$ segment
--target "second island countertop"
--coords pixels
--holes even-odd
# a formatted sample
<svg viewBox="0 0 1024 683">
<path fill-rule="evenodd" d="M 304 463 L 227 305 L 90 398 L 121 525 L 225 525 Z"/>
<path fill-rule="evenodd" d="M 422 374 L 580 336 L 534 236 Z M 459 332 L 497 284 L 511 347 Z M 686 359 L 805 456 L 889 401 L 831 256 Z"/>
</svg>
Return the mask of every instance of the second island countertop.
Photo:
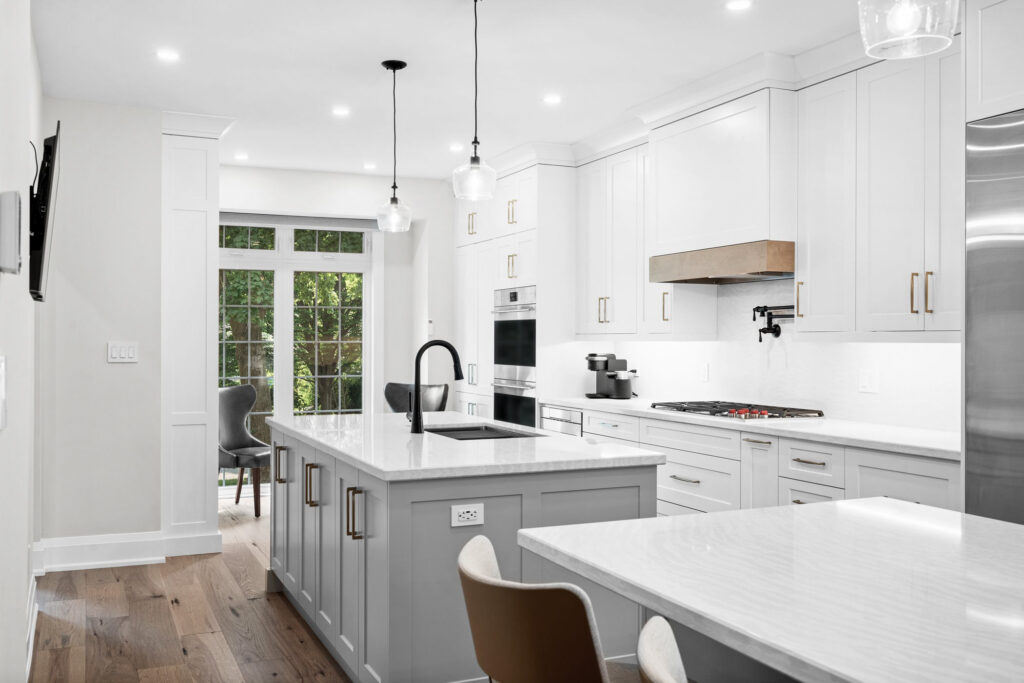
<svg viewBox="0 0 1024 683">
<path fill-rule="evenodd" d="M 583 440 L 452 412 L 424 413 L 424 423 L 427 428 L 465 425 L 486 424 L 534 435 L 529 437 L 461 441 L 434 433 L 412 434 L 405 414 L 385 413 L 273 417 L 266 420 L 273 430 L 312 446 L 318 450 L 344 461 L 385 481 L 414 480 L 661 465 L 667 460 L 664 455 L 649 449 L 609 443 L 590 443 Z"/>
</svg>

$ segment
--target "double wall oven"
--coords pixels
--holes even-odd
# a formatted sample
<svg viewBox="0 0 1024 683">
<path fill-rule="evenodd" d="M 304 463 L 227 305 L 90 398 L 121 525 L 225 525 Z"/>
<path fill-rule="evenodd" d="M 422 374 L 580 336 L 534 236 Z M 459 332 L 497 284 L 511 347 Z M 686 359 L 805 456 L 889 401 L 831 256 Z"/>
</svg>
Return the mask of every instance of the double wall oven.
<svg viewBox="0 0 1024 683">
<path fill-rule="evenodd" d="M 494 383 L 494 419 L 531 427 L 536 425 L 536 286 L 519 287 L 494 291 Z"/>
</svg>

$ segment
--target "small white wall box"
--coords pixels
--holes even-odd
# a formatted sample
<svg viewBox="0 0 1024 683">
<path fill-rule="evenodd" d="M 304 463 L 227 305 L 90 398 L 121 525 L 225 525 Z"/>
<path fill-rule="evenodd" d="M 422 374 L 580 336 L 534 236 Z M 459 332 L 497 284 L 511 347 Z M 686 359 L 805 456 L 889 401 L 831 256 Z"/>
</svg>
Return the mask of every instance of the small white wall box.
<svg viewBox="0 0 1024 683">
<path fill-rule="evenodd" d="M 132 341 L 109 341 L 107 348 L 107 363 L 138 363 L 138 342 Z"/>
<path fill-rule="evenodd" d="M 18 191 L 0 192 L 0 272 L 16 274 L 20 272 L 21 264 L 20 246 L 21 224 L 21 197 Z"/>
</svg>

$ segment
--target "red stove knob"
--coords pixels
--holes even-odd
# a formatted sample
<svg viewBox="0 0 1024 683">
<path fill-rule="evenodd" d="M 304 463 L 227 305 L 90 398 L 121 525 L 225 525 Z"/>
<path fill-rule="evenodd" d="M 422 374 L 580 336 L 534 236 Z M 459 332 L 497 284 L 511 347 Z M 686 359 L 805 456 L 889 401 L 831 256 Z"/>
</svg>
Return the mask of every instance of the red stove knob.
<svg viewBox="0 0 1024 683">
<path fill-rule="evenodd" d="M 759 413 L 763 416 L 768 416 L 769 414 L 770 413 L 766 410 L 763 410 Z"/>
</svg>

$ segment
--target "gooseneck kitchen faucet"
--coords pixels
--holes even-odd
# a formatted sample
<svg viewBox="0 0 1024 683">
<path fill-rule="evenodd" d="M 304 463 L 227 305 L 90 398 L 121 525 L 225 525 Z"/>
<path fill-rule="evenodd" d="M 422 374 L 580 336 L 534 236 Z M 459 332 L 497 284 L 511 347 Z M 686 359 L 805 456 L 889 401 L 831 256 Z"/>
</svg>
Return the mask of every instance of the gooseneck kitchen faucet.
<svg viewBox="0 0 1024 683">
<path fill-rule="evenodd" d="M 446 340 L 430 340 L 421 346 L 415 357 L 415 372 L 412 402 L 412 422 L 411 433 L 420 434 L 424 432 L 421 399 L 421 359 L 426 350 L 434 346 L 443 346 L 449 351 L 453 358 L 455 381 L 464 380 L 461 363 L 458 353 L 454 346 Z"/>
</svg>

